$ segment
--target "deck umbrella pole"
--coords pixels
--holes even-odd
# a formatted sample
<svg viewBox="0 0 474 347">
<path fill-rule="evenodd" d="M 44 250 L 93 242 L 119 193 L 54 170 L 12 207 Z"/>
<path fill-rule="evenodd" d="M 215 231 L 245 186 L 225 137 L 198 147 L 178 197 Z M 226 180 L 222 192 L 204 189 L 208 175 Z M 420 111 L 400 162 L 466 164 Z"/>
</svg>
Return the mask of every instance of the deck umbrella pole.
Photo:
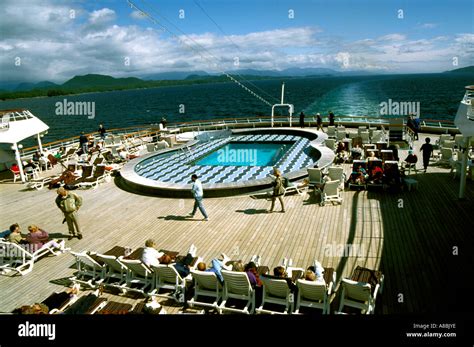
<svg viewBox="0 0 474 347">
<path fill-rule="evenodd" d="M 38 132 L 37 136 L 38 148 L 38 149 L 40 153 L 43 153 L 43 149 L 41 140 L 41 136 Z"/>
<path fill-rule="evenodd" d="M 12 147 L 12 148 L 15 152 L 15 158 L 17 162 L 18 168 L 19 166 L 20 175 L 22 182 L 25 183 L 26 181 L 26 177 L 24 173 L 23 166 L 23 164 L 21 160 L 20 154 L 17 143 L 14 143 Z"/>
</svg>

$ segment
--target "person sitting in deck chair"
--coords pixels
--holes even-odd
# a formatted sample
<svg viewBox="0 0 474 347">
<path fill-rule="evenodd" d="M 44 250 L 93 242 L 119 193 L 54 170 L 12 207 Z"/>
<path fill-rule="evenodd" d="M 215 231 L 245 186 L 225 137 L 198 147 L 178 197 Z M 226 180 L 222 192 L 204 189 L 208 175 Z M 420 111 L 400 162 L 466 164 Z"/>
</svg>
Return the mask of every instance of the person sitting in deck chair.
<svg viewBox="0 0 474 347">
<path fill-rule="evenodd" d="M 351 156 L 352 160 L 359 160 L 362 156 L 363 151 L 359 144 L 356 144 L 351 150 Z"/>
<path fill-rule="evenodd" d="M 223 260 L 215 259 L 213 259 L 211 263 L 211 267 L 208 269 L 206 269 L 206 263 L 202 262 L 198 263 L 197 268 L 199 271 L 214 272 L 221 283 L 222 284 L 224 280 L 221 271 L 222 269 L 231 270 L 233 266 L 228 266 L 227 264 L 230 260 L 231 259 L 224 254 L 222 254 L 222 256 Z"/>
<path fill-rule="evenodd" d="M 146 265 L 149 266 L 156 266 L 160 263 L 159 258 L 163 257 L 165 253 L 157 251 L 155 242 L 153 240 L 149 239 L 145 241 L 145 247 L 142 253 L 141 261 Z"/>
<path fill-rule="evenodd" d="M 74 189 L 76 188 L 73 183 L 74 182 L 80 177 L 75 175 L 71 168 L 67 168 L 59 177 L 55 179 L 50 182 L 48 187 L 49 189 L 58 188 L 62 182 L 63 183 L 64 183 L 65 188 L 69 190 Z"/>
<path fill-rule="evenodd" d="M 261 287 L 262 285 L 262 281 L 261 281 L 258 273 L 257 272 L 257 267 L 255 263 L 253 262 L 249 262 L 249 263 L 245 265 L 244 271 L 246 272 L 247 276 L 252 287 L 257 287 L 255 286 Z"/>
<path fill-rule="evenodd" d="M 364 185 L 368 176 L 366 170 L 361 166 L 363 165 L 358 165 L 355 171 L 352 172 L 350 178 L 350 182 L 356 184 L 360 185 Z"/>
<path fill-rule="evenodd" d="M 375 165 L 372 169 L 370 173 L 370 179 L 371 183 L 376 184 L 381 184 L 383 179 L 383 171 L 382 167 Z"/>
<path fill-rule="evenodd" d="M 408 155 L 405 160 L 405 167 L 407 168 L 412 167 L 417 164 L 418 159 L 416 155 L 416 154 L 413 153 L 413 150 L 409 150 L 408 153 Z"/>
<path fill-rule="evenodd" d="M 7 241 L 16 244 L 28 244 L 28 242 L 25 237 L 22 236 L 20 231 L 20 227 L 18 223 L 14 223 L 16 224 L 11 225 L 9 229 L 10 229 L 10 233 L 7 238 Z"/>
<path fill-rule="evenodd" d="M 31 225 L 28 227 L 29 233 L 26 237 L 27 242 L 34 247 L 34 251 L 44 247 L 53 247 L 59 251 L 64 253 L 66 251 L 65 246 L 65 242 L 66 241 L 62 240 L 58 243 L 57 240 L 49 240 L 49 234 L 45 231 L 39 228 L 35 225 Z M 55 254 L 55 252 L 52 253 Z"/>
<path fill-rule="evenodd" d="M 196 255 L 197 249 L 194 245 L 191 245 L 191 246 L 186 256 L 181 260 L 173 265 L 182 278 L 184 278 L 188 276 L 190 272 L 190 266 Z M 167 265 L 171 264 L 172 260 L 170 256 L 168 254 L 164 254 L 159 260 L 160 264 L 164 264 Z"/>
</svg>

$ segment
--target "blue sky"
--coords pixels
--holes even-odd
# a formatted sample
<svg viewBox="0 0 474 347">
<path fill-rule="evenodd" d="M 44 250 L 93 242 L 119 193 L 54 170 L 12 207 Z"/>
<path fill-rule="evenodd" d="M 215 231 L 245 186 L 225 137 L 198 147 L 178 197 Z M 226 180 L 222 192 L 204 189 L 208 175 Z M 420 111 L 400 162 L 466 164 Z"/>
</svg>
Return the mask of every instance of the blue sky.
<svg viewBox="0 0 474 347">
<path fill-rule="evenodd" d="M 130 7 L 126 0 L 81 1 L 51 0 L 5 0 L 0 8 L 0 56 L 1 80 L 50 80 L 60 82 L 77 74 L 102 73 L 117 76 L 142 76 L 168 71 L 206 70 L 210 72 L 229 71 L 236 69 L 274 69 L 320 67 L 343 71 L 361 70 L 373 73 L 412 73 L 439 72 L 474 64 L 474 1 L 406 0 L 313 1 L 237 0 L 133 0 L 136 5 L 145 10 L 180 38 L 181 42 Z M 289 18 L 289 10 L 294 11 L 294 18 Z M 184 18 L 179 18 L 180 10 L 184 10 Z M 403 11 L 403 18 L 399 18 L 399 10 Z"/>
</svg>

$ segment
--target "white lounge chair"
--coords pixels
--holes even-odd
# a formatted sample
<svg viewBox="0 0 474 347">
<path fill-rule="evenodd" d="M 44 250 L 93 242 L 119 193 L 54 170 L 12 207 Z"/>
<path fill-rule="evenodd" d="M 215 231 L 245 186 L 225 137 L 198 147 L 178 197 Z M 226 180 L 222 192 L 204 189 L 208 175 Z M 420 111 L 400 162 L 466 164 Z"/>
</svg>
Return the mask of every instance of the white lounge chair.
<svg viewBox="0 0 474 347">
<path fill-rule="evenodd" d="M 222 270 L 222 275 L 224 279 L 224 286 L 223 297 L 222 302 L 219 307 L 221 312 L 224 311 L 234 312 L 248 314 L 252 314 L 255 308 L 255 292 L 250 283 L 247 274 L 244 272 L 236 272 L 232 271 Z M 246 304 L 244 308 L 242 309 L 227 307 L 226 305 L 229 298 L 240 300 L 243 300 Z"/>
<path fill-rule="evenodd" d="M 192 299 L 188 301 L 189 306 L 192 307 L 195 305 L 214 308 L 220 312 L 218 304 L 222 297 L 222 286 L 214 272 L 194 270 L 190 272 L 195 282 L 194 295 Z M 211 297 L 213 299 L 212 303 L 201 301 L 197 301 L 199 296 Z"/>
<path fill-rule="evenodd" d="M 337 166 L 333 166 L 328 168 L 328 175 L 332 182 L 333 181 L 337 180 L 340 181 L 340 189 L 344 189 L 345 176 L 343 167 Z"/>
<path fill-rule="evenodd" d="M 280 279 L 264 276 L 262 276 L 261 279 L 263 283 L 263 293 L 261 305 L 256 310 L 257 313 L 284 314 L 292 313 L 293 309 L 294 296 L 291 292 L 286 279 Z M 284 311 L 282 312 L 266 309 L 264 307 L 266 303 L 276 304 L 279 305 L 284 306 Z"/>
<path fill-rule="evenodd" d="M 330 138 L 336 138 L 336 127 L 334 126 L 328 126 L 327 129 L 327 136 Z"/>
<path fill-rule="evenodd" d="M 96 254 L 95 257 L 105 264 L 106 269 L 104 273 L 104 279 L 103 283 L 105 285 L 117 288 L 123 291 L 126 291 L 126 285 L 128 272 L 128 268 L 116 257 L 111 255 Z"/>
<path fill-rule="evenodd" d="M 7 273 L 11 271 L 15 271 L 21 275 L 25 275 L 32 271 L 34 266 L 34 263 L 41 258 L 49 254 L 56 255 L 62 254 L 56 248 L 47 244 L 33 252 L 22 246 L 2 239 L 0 242 L 0 250 L 2 254 L 0 254 L 0 269 L 3 273 Z"/>
<path fill-rule="evenodd" d="M 322 197 L 321 200 L 320 205 L 323 206 L 328 202 L 336 202 L 340 204 L 342 204 L 342 199 L 343 201 L 339 188 L 341 182 L 337 180 L 338 181 L 329 181 L 325 183 L 322 193 Z"/>
<path fill-rule="evenodd" d="M 140 260 L 131 260 L 120 258 L 121 263 L 128 268 L 127 278 L 126 282 L 126 286 L 127 290 L 138 292 L 144 294 L 146 293 L 148 287 L 150 287 L 148 290 L 152 291 L 154 288 L 154 275 L 153 271 Z"/>
<path fill-rule="evenodd" d="M 318 168 L 307 168 L 309 179 L 309 184 L 317 186 L 318 188 L 322 185 L 324 184 L 322 170 Z"/>
<path fill-rule="evenodd" d="M 105 265 L 99 263 L 91 257 L 85 252 L 75 252 L 71 251 L 70 253 L 76 258 L 77 273 L 73 277 L 69 278 L 72 282 L 82 284 L 92 288 L 94 288 L 101 283 L 102 283 L 105 277 L 105 272 L 106 270 Z"/>
<path fill-rule="evenodd" d="M 157 266 L 152 266 L 152 269 L 155 273 L 155 280 L 154 289 L 149 295 L 162 297 L 170 299 L 171 298 L 179 302 L 184 302 L 185 297 L 186 281 L 184 278 L 182 278 L 173 265 L 167 265 L 161 264 Z M 169 294 L 158 294 L 161 289 L 173 290 L 173 293 Z"/>
<path fill-rule="evenodd" d="M 353 280 L 342 278 L 342 291 L 340 304 L 339 308 L 339 312 L 342 312 L 345 306 L 353 307 L 361 310 L 361 314 L 373 314 L 374 312 L 377 293 L 379 289 L 379 284 L 376 284 L 372 295 L 372 289 L 370 284 L 368 283 L 352 281 Z"/>
<path fill-rule="evenodd" d="M 300 307 L 305 307 L 321 309 L 323 314 L 330 314 L 330 297 L 332 293 L 333 281 L 327 284 L 323 281 L 310 281 L 302 279 L 297 280 L 298 293 L 296 303 L 295 314 L 299 314 Z"/>
<path fill-rule="evenodd" d="M 451 148 L 447 148 L 443 147 L 440 151 L 441 156 L 437 163 L 439 165 L 447 165 L 451 166 L 453 159 L 453 149 Z"/>
</svg>

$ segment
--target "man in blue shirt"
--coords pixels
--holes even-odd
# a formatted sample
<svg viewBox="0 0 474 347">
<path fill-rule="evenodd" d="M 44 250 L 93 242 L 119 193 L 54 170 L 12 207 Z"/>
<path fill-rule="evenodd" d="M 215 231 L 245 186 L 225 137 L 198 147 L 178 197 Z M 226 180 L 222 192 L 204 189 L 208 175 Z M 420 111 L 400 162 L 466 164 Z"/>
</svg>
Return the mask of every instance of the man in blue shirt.
<svg viewBox="0 0 474 347">
<path fill-rule="evenodd" d="M 193 183 L 191 191 L 193 195 L 195 200 L 193 210 L 190 214 L 189 217 L 194 217 L 198 207 L 204 218 L 205 221 L 208 221 L 209 219 L 203 204 L 203 189 L 202 184 L 195 173 L 191 176 L 191 181 L 192 179 Z"/>
</svg>

